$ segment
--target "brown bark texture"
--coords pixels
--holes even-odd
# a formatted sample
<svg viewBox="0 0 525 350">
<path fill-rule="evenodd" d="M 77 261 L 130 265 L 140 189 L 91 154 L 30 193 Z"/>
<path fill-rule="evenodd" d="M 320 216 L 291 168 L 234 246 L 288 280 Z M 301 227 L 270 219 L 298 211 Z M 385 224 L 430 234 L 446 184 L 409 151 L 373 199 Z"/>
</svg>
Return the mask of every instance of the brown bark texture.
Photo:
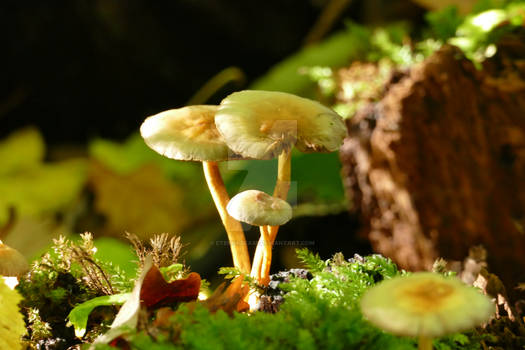
<svg viewBox="0 0 525 350">
<path fill-rule="evenodd" d="M 437 257 L 453 260 L 461 260 L 467 256 L 470 247 L 481 244 L 488 250 L 488 262 L 490 270 L 500 276 L 510 290 L 525 277 L 525 42 L 510 39 L 501 43 L 497 54 L 478 69 L 455 47 L 445 46 L 422 63 L 398 75 L 384 89 L 379 102 L 371 103 L 362 108 L 348 121 L 349 135 L 341 150 L 345 187 L 361 220 L 361 234 L 369 238 L 375 250 L 391 258 L 403 268 L 414 270 L 429 269 Z"/>
</svg>

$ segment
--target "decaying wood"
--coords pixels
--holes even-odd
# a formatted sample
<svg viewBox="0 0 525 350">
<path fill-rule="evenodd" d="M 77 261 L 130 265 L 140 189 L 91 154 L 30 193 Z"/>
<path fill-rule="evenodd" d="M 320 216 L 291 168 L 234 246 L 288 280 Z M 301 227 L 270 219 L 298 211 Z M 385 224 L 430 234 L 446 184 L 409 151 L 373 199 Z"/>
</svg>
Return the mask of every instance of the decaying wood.
<svg viewBox="0 0 525 350">
<path fill-rule="evenodd" d="M 454 47 L 446 46 L 419 65 L 413 67 L 386 87 L 379 102 L 364 107 L 348 123 L 350 136 L 346 139 L 341 152 L 346 188 L 362 221 L 362 234 L 368 237 L 377 251 L 392 258 L 404 268 L 416 270 L 431 268 L 434 260 L 439 257 L 461 261 L 468 253 L 469 247 L 481 244 L 488 249 L 488 263 L 492 272 L 501 277 L 509 289 L 525 279 L 525 44 L 511 40 L 500 46 L 498 54 L 478 70 Z"/>
</svg>

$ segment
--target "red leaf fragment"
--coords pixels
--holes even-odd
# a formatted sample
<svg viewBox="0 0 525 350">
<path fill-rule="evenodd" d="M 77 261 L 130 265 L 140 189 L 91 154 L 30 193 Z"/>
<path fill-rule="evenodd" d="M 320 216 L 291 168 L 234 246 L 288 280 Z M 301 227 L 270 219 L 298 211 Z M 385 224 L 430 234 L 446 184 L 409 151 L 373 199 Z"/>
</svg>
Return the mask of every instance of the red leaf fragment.
<svg viewBox="0 0 525 350">
<path fill-rule="evenodd" d="M 124 339 L 125 338 L 119 337 L 110 342 L 108 346 L 124 350 L 131 350 L 131 348 L 129 342 Z"/>
<path fill-rule="evenodd" d="M 194 272 L 190 273 L 186 279 L 176 280 L 170 283 L 167 283 L 160 271 L 155 265 L 148 272 L 143 282 L 140 297 L 142 304 L 149 308 L 172 304 L 178 302 L 187 302 L 196 300 L 199 294 L 201 282 L 200 274 Z"/>
</svg>

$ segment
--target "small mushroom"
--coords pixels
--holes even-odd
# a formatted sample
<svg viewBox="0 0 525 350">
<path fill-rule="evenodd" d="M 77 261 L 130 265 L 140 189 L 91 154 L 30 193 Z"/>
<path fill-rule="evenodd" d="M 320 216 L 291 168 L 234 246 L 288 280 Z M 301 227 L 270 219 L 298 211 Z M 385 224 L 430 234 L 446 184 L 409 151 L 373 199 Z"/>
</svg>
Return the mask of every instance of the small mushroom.
<svg viewBox="0 0 525 350">
<path fill-rule="evenodd" d="M 231 199 L 227 206 L 227 210 L 230 215 L 238 220 L 252 225 L 259 226 L 261 234 L 261 240 L 259 244 L 263 243 L 264 252 L 266 258 L 261 267 L 262 277 L 269 276 L 270 265 L 272 253 L 272 246 L 273 242 L 271 242 L 268 230 L 268 226 L 277 226 L 282 225 L 289 221 L 292 217 L 292 207 L 285 201 L 279 198 L 273 197 L 261 191 L 255 190 L 247 190 L 236 195 Z M 264 285 L 269 281 L 261 280 Z"/>
<path fill-rule="evenodd" d="M 215 121 L 218 130 L 224 138 L 227 145 L 235 152 L 243 156 L 258 159 L 270 159 L 278 156 L 278 169 L 276 185 L 273 196 L 281 199 L 286 200 L 290 184 L 291 168 L 291 150 L 294 145 L 302 152 L 330 152 L 338 150 L 347 132 L 342 118 L 333 111 L 317 102 L 291 94 L 281 92 L 246 90 L 231 94 L 222 101 L 216 114 Z M 264 257 L 260 243 L 256 250 L 251 276 L 264 281 L 267 276 L 261 276 L 262 261 L 269 258 Z M 278 226 L 270 226 L 268 231 L 272 245 L 278 231 Z"/>
<path fill-rule="evenodd" d="M 17 250 L 5 244 L 0 240 L 0 276 L 3 276 L 4 283 L 12 289 L 14 289 L 18 283 L 18 278 L 22 275 L 29 270 L 29 265 L 25 257 Z"/>
<path fill-rule="evenodd" d="M 229 216 L 226 210 L 229 197 L 216 162 L 239 158 L 228 147 L 215 127 L 214 118 L 218 107 L 209 105 L 196 105 L 165 111 L 147 118 L 141 126 L 140 131 L 147 145 L 157 152 L 171 159 L 201 161 L 208 186 L 228 236 L 235 266 L 247 274 L 250 270 L 250 261 L 246 241 L 240 223 Z"/>
<path fill-rule="evenodd" d="M 7 277 L 18 277 L 20 276 L 29 270 L 29 265 L 25 257 L 17 250 L 5 244 L 0 240 L 0 275 Z"/>
<path fill-rule="evenodd" d="M 227 206 L 228 213 L 237 220 L 256 226 L 261 226 L 272 225 L 270 226 L 282 225 L 289 221 L 292 216 L 292 208 L 287 202 L 281 199 L 273 197 L 261 191 L 255 190 L 247 190 L 236 195 L 231 199 Z"/>
<path fill-rule="evenodd" d="M 488 321 L 495 311 L 495 306 L 488 298 L 473 287 L 466 285 L 455 277 L 445 277 L 439 274 L 428 272 L 421 272 L 384 281 L 369 289 L 363 296 L 361 300 L 361 309 L 364 316 L 372 323 L 384 330 L 397 335 L 419 337 L 419 350 L 432 350 L 432 338 L 440 337 L 447 334 L 464 331 Z"/>
</svg>

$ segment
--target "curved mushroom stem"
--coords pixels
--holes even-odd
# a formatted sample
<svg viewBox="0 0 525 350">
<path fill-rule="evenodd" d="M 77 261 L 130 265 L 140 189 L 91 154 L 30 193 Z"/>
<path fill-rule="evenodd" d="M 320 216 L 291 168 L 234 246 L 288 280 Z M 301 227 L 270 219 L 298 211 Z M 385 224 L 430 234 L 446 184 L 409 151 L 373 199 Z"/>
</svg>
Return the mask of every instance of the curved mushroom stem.
<svg viewBox="0 0 525 350">
<path fill-rule="evenodd" d="M 227 192 L 219 170 L 217 162 L 209 161 L 203 161 L 203 168 L 207 184 L 228 236 L 234 264 L 234 266 L 242 272 L 247 274 L 250 273 L 250 261 L 245 236 L 241 224 L 227 213 L 226 207 L 230 199 Z"/>
<path fill-rule="evenodd" d="M 254 257 L 250 276 L 260 283 L 261 274 L 261 270 L 263 258 L 265 252 L 264 245 L 267 244 L 264 238 L 264 232 L 265 226 L 260 226 L 259 229 L 261 235 L 257 245 Z"/>
<path fill-rule="evenodd" d="M 269 274 L 271 265 L 273 241 L 270 239 L 269 230 L 270 226 L 261 227 L 261 234 L 264 241 L 264 253 L 260 269 L 260 274 L 259 279 L 261 284 L 266 286 L 269 282 Z"/>
<path fill-rule="evenodd" d="M 419 336 L 418 343 L 418 349 L 421 350 L 432 350 L 432 338 L 427 337 L 423 336 Z"/>
<path fill-rule="evenodd" d="M 256 277 L 262 285 L 266 285 L 269 280 L 269 271 L 270 273 L 272 247 L 279 229 L 279 226 L 267 226 L 266 228 L 268 235 L 268 248 L 266 248 L 266 243 L 261 229 L 261 236 L 258 243 L 254 257 L 254 265 L 252 271 L 252 277 Z M 285 150 L 278 158 L 278 168 L 277 179 L 274 191 L 273 196 L 281 199 L 286 200 L 290 186 L 291 172 L 291 150 Z M 258 269 L 258 272 L 254 273 L 254 269 Z M 264 270 L 261 268 L 265 266 Z"/>
</svg>

